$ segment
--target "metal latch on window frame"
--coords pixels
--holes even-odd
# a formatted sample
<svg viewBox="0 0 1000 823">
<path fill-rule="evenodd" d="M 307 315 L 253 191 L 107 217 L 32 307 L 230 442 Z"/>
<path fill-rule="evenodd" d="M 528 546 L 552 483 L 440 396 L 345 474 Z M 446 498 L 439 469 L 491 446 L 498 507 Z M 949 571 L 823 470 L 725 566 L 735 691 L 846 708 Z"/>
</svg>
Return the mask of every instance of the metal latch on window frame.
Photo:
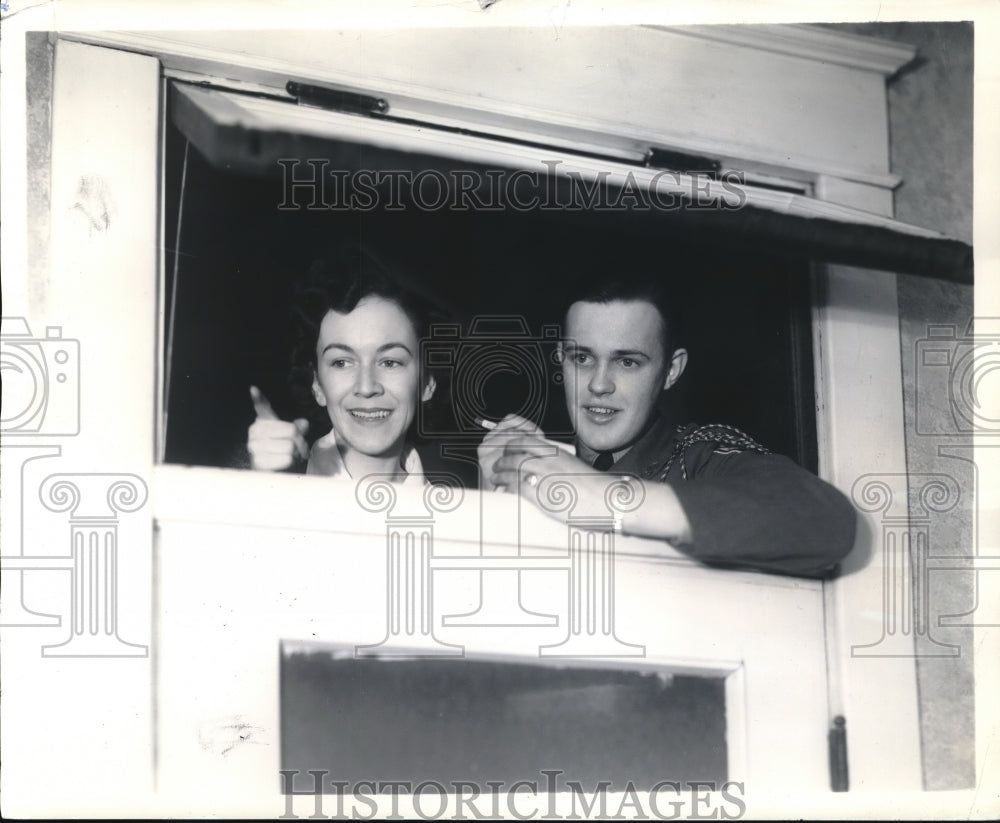
<svg viewBox="0 0 1000 823">
<path fill-rule="evenodd" d="M 710 157 L 657 147 L 649 147 L 644 160 L 646 167 L 665 169 L 671 171 L 685 173 L 694 173 L 706 176 L 713 180 L 718 180 L 722 165 L 720 161 Z"/>
<path fill-rule="evenodd" d="M 299 103 L 338 112 L 375 115 L 385 115 L 389 109 L 389 104 L 386 99 L 351 91 L 318 86 L 290 80 L 286 84 L 286 91 Z"/>
</svg>

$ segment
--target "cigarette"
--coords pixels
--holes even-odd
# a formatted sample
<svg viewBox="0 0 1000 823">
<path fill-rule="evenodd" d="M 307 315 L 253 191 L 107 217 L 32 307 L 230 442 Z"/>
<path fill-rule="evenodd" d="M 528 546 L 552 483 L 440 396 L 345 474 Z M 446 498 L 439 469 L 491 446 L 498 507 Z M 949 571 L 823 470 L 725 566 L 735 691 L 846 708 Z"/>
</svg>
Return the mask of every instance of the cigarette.
<svg viewBox="0 0 1000 823">
<path fill-rule="evenodd" d="M 542 437 L 540 438 L 548 445 L 552 445 L 569 454 L 575 455 L 576 451 L 574 444 L 552 440 Z M 493 430 L 497 428 L 498 423 L 481 417 L 475 417 L 474 422 L 479 426 L 487 430 Z M 512 432 L 513 435 L 518 432 Z"/>
</svg>

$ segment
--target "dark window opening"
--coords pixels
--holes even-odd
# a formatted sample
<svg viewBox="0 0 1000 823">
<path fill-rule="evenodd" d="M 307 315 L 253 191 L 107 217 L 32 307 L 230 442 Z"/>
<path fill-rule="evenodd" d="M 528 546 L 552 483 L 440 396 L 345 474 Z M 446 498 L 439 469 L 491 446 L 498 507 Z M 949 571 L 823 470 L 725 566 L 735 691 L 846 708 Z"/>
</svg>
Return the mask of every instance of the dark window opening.
<svg viewBox="0 0 1000 823">
<path fill-rule="evenodd" d="M 179 213 L 183 213 L 178 249 L 168 248 L 166 271 L 167 316 L 172 319 L 165 449 L 165 462 L 222 467 L 237 465 L 253 415 L 248 386 L 259 385 L 282 417 L 298 417 L 288 382 L 291 345 L 288 305 L 294 282 L 319 252 L 341 240 L 359 240 L 415 279 L 449 307 L 467 335 L 474 317 L 516 316 L 522 318 L 530 338 L 541 340 L 544 327 L 561 323 L 562 294 L 576 271 L 597 253 L 627 248 L 651 278 L 665 278 L 678 297 L 679 341 L 691 354 L 687 371 L 668 397 L 676 422 L 730 423 L 815 472 L 817 462 L 811 339 L 809 261 L 779 253 L 751 236 L 721 235 L 701 224 L 694 213 L 623 209 L 566 211 L 419 209 L 403 192 L 402 209 L 387 208 L 385 197 L 371 210 L 308 209 L 309 196 L 298 194 L 300 208 L 278 209 L 287 198 L 282 169 L 275 163 L 274 174 L 248 175 L 212 165 L 171 125 L 166 146 L 166 238 L 173 247 Z M 334 143 L 329 169 L 460 168 L 459 162 Z M 523 408 L 531 388 L 525 375 L 498 373 L 484 385 L 484 416 L 496 418 Z M 554 363 L 548 362 L 539 421 L 547 431 L 566 434 L 569 425 Z M 466 425 L 446 389 L 439 392 L 436 414 L 442 443 Z M 318 140 L 299 159 L 316 157 Z"/>
</svg>

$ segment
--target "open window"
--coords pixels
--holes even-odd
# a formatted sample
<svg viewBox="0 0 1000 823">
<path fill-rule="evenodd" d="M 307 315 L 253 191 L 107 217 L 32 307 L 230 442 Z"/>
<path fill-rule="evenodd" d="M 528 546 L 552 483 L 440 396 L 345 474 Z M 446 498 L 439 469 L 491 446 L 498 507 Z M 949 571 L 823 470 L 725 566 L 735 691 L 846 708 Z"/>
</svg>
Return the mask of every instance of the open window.
<svg viewBox="0 0 1000 823">
<path fill-rule="evenodd" d="M 472 158 L 449 156 L 451 131 L 427 138 L 419 126 L 394 127 L 390 146 L 368 133 L 385 123 L 278 102 L 267 110 L 275 123 L 241 126 L 234 138 L 224 106 L 260 105 L 260 99 L 186 86 L 174 87 L 166 154 L 168 235 L 178 237 L 177 253 L 167 258 L 166 462 L 226 467 L 233 465 L 253 416 L 247 386 L 257 384 L 288 419 L 304 413 L 289 396 L 289 300 L 294 283 L 314 257 L 339 241 L 359 239 L 449 308 L 461 339 L 433 338 L 428 344 L 462 349 L 461 343 L 539 344 L 535 362 L 519 366 L 502 359 L 471 387 L 444 380 L 433 415 L 421 420 L 424 438 L 443 447 L 480 438 L 473 417 L 499 418 L 511 411 L 531 416 L 557 436 L 571 433 L 552 349 L 569 287 L 596 255 L 613 265 L 639 267 L 649 278 L 668 281 L 677 298 L 680 343 L 690 351 L 689 369 L 670 399 L 677 421 L 728 422 L 817 471 L 810 319 L 810 265 L 808 259 L 766 251 L 763 244 L 691 219 L 696 213 L 727 206 L 714 200 L 717 172 L 660 175 L 670 185 L 649 208 L 646 189 L 625 191 L 604 181 L 542 174 L 530 163 L 517 165 L 517 146 L 483 139 Z M 312 137 L 295 132 L 303 117 L 337 136 Z M 612 168 L 648 179 L 659 170 L 612 162 Z M 558 150 L 546 161 L 554 168 L 578 158 Z M 736 206 L 745 195 L 733 181 L 724 195 Z M 444 378 L 463 374 L 460 358 L 444 369 Z M 487 163 L 502 148 L 502 166 Z M 311 431 L 323 434 L 321 415 Z"/>
<path fill-rule="evenodd" d="M 235 465 L 252 413 L 247 386 L 260 385 L 281 414 L 299 416 L 288 391 L 288 303 L 293 283 L 315 256 L 340 240 L 359 239 L 446 305 L 464 338 L 546 342 L 543 331 L 559 325 L 567 288 L 595 256 L 669 283 L 679 305 L 680 341 L 690 353 L 689 369 L 669 398 L 678 422 L 728 422 L 815 472 L 817 461 L 811 318 L 811 266 L 815 260 L 882 262 L 960 278 L 967 275 L 968 249 L 935 233 L 813 198 L 809 183 L 725 168 L 721 160 L 676 152 L 596 145 L 542 145 L 536 137 L 494 127 L 418 121 L 394 114 L 393 101 L 358 92 L 327 89 L 290 80 L 287 94 L 239 92 L 173 80 L 169 94 L 170 124 L 166 143 L 167 233 L 177 238 L 176 253 L 167 256 L 166 426 L 162 455 L 165 462 L 217 466 Z M 556 435 L 570 431 L 554 364 L 540 347 L 541 361 L 522 370 L 504 365 L 476 381 L 476 396 L 446 383 L 420 433 L 441 446 L 477 438 L 473 417 L 498 418 L 511 411 L 527 414 Z M 445 378 L 463 370 L 460 358 L 446 369 Z M 311 429 L 314 437 L 324 433 L 322 414 Z"/>
</svg>

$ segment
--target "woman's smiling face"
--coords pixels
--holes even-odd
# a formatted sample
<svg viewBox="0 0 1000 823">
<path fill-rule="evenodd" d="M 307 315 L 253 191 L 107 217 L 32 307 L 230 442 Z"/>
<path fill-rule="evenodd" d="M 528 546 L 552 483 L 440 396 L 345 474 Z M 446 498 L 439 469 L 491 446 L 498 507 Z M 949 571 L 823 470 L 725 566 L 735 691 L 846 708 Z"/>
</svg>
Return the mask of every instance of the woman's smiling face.
<svg viewBox="0 0 1000 823">
<path fill-rule="evenodd" d="M 407 433 L 421 401 L 430 399 L 434 390 L 433 380 L 421 387 L 418 338 L 412 322 L 404 310 L 393 300 L 372 295 L 362 299 L 349 314 L 330 310 L 322 320 L 316 346 L 316 371 L 313 388 L 317 402 L 326 407 L 339 445 L 345 457 L 352 450 L 370 457 L 401 456 Z"/>
</svg>

